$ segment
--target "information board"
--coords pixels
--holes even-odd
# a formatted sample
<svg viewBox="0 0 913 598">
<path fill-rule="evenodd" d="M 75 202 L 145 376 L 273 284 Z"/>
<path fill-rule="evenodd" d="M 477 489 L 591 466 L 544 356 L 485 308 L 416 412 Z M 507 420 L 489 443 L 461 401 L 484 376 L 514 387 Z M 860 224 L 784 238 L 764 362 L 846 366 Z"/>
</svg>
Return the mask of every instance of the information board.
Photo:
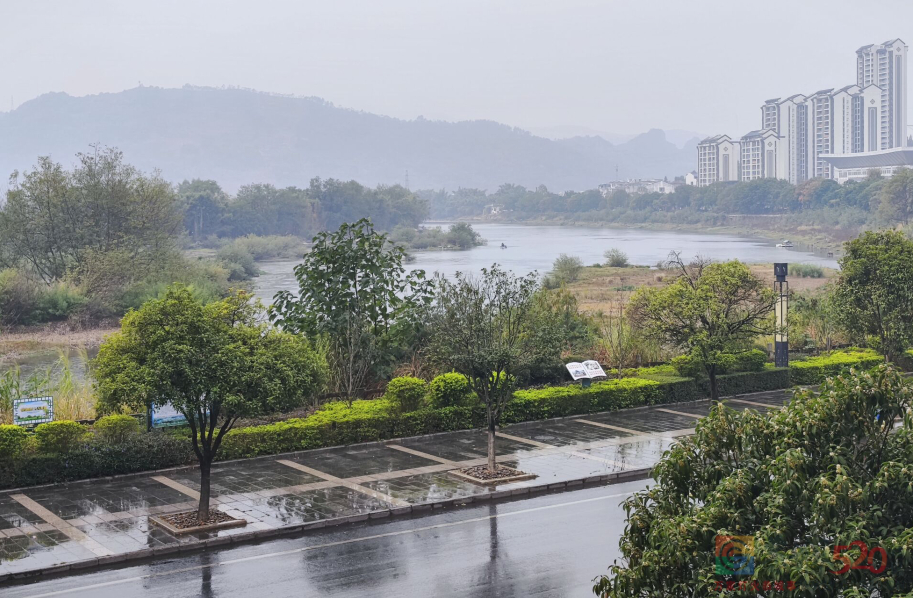
<svg viewBox="0 0 913 598">
<path fill-rule="evenodd" d="M 161 407 L 153 407 L 151 410 L 151 420 L 153 428 L 157 428 L 182 426 L 187 424 L 186 418 L 169 404 Z"/>
<path fill-rule="evenodd" d="M 54 417 L 53 397 L 31 397 L 33 398 L 17 399 L 13 401 L 13 421 L 14 425 L 23 426 L 32 426 L 53 421 Z"/>
<path fill-rule="evenodd" d="M 582 362 L 572 362 L 565 365 L 574 380 L 584 379 L 588 379 L 596 377 L 608 377 L 598 362 L 593 360 L 589 360 Z"/>
</svg>

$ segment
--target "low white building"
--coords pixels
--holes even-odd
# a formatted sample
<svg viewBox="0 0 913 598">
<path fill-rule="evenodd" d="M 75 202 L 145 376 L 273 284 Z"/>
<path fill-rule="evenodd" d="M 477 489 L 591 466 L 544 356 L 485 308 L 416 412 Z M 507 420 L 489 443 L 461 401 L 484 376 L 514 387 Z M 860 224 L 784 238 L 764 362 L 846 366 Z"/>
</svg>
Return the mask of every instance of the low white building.
<svg viewBox="0 0 913 598">
<path fill-rule="evenodd" d="M 661 193 L 665 194 L 674 192 L 676 186 L 674 183 L 661 179 L 634 179 L 625 181 L 614 181 L 597 186 L 598 189 L 604 197 L 621 190 L 632 195 L 652 193 Z"/>
<path fill-rule="evenodd" d="M 890 149 L 861 153 L 839 155 L 835 154 L 822 155 L 821 158 L 829 163 L 833 170 L 833 177 L 838 183 L 843 184 L 851 180 L 860 180 L 864 179 L 874 172 L 886 177 L 891 177 L 899 168 L 913 168 L 913 147 L 896 147 Z"/>
</svg>

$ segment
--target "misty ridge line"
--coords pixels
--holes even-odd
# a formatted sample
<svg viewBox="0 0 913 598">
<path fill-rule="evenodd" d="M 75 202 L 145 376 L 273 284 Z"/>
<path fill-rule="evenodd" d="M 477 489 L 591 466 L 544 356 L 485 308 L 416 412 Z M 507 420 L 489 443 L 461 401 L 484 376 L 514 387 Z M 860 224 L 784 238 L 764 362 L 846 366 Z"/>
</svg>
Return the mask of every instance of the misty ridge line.
<svg viewBox="0 0 913 598">
<path fill-rule="evenodd" d="M 450 122 L 418 118 L 410 121 L 340 107 L 321 99 L 230 87 L 221 88 L 188 86 L 180 88 L 139 87 L 120 92 L 77 97 L 58 92 L 39 96 L 0 116 L 0 175 L 29 169 L 37 156 L 49 156 L 65 163 L 94 143 L 121 149 L 129 162 L 146 171 L 159 169 L 167 180 L 213 179 L 232 192 L 253 181 L 283 186 L 302 185 L 312 178 L 355 180 L 365 185 L 405 183 L 407 171 L 411 188 L 442 189 L 476 188 L 493 192 L 506 182 L 533 188 L 543 185 L 556 192 L 589 189 L 614 179 L 676 177 L 693 170 L 697 139 L 681 148 L 667 140 L 664 132 L 654 129 L 617 146 L 599 136 L 552 140 L 526 130 L 486 120 Z"/>
</svg>

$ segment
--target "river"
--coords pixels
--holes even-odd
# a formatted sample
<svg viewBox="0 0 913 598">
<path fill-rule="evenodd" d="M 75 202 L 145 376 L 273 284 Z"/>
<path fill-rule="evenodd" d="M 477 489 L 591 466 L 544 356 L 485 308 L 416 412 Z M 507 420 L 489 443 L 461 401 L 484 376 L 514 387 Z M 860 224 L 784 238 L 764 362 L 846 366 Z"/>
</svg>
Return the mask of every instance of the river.
<svg viewBox="0 0 913 598">
<path fill-rule="evenodd" d="M 473 272 L 496 263 L 517 274 L 526 274 L 533 271 L 543 274 L 549 270 L 555 258 L 562 253 L 580 258 L 586 266 L 605 261 L 603 254 L 607 249 L 618 248 L 625 252 L 631 264 L 652 265 L 666 259 L 671 251 L 680 251 L 685 259 L 699 255 L 722 261 L 736 259 L 749 263 L 792 262 L 837 268 L 837 261 L 810 247 L 797 246 L 791 249 L 777 248 L 771 240 L 723 234 L 620 228 L 599 228 L 491 223 L 473 223 L 473 227 L 487 241 L 486 245 L 463 251 L 436 250 L 415 252 L 413 261 L 406 265 L 410 270 L 421 269 L 430 275 L 437 271 L 450 278 L 458 271 Z M 270 261 L 258 263 L 262 273 L 255 281 L 257 296 L 267 304 L 279 290 L 293 290 L 297 287 L 293 273 L 294 261 Z M 434 222 L 426 225 L 446 227 L 449 223 Z M 501 249 L 502 242 L 507 249 Z"/>
<path fill-rule="evenodd" d="M 415 260 L 406 265 L 410 270 L 421 269 L 430 275 L 436 271 L 451 278 L 457 271 L 474 272 L 497 263 L 519 275 L 534 271 L 543 274 L 549 270 L 555 258 L 562 253 L 579 257 L 587 265 L 605 261 L 603 255 L 607 249 L 618 248 L 625 252 L 631 264 L 652 265 L 667 258 L 671 251 L 680 251 L 685 259 L 698 255 L 718 260 L 738 259 L 745 262 L 764 263 L 779 261 L 837 267 L 836 260 L 817 253 L 811 248 L 798 246 L 792 249 L 775 248 L 775 243 L 768 240 L 723 234 L 616 228 L 596 228 L 489 223 L 477 223 L 472 226 L 487 241 L 486 245 L 463 251 L 423 251 L 414 253 Z M 278 290 L 295 290 L 297 286 L 293 273 L 295 260 L 258 262 L 262 273 L 255 281 L 255 294 L 268 305 Z M 37 370 L 55 366 L 58 356 L 56 351 L 49 350 L 5 360 L 0 355 L 0 374 L 14 363 L 19 363 L 24 379 Z M 75 373 L 80 379 L 84 374 L 84 364 L 77 353 L 70 351 Z M 450 223 L 434 222 L 427 225 L 446 226 Z"/>
</svg>

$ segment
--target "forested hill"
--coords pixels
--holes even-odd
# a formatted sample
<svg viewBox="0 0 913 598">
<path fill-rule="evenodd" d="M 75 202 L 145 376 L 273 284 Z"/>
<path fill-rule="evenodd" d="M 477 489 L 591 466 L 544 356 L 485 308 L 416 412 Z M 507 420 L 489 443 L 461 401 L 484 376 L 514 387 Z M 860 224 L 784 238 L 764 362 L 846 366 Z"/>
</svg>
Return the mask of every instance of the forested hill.
<svg viewBox="0 0 913 598">
<path fill-rule="evenodd" d="M 419 119 L 408 121 L 340 108 L 316 98 L 292 98 L 245 90 L 186 87 L 178 89 L 140 87 L 122 92 L 79 97 L 53 92 L 25 103 L 10 113 L 0 113 L 0 175 L 4 181 L 11 171 L 31 168 L 39 155 L 49 155 L 69 167 L 76 152 L 88 150 L 88 145 L 95 142 L 123 150 L 126 160 L 143 170 L 160 169 L 165 178 L 176 182 L 195 178 L 216 180 L 231 192 L 250 182 L 268 182 L 279 186 L 306 185 L 311 177 L 354 179 L 366 185 L 402 183 L 407 170 L 411 188 L 475 188 L 495 190 L 505 182 L 534 188 L 543 183 L 552 191 L 590 189 L 619 175 L 624 178 L 678 176 L 695 168 L 694 142 L 681 149 L 666 141 L 663 131 L 655 130 L 616 146 L 598 137 L 581 137 L 556 141 L 535 136 L 525 131 L 489 121 L 442 122 Z"/>
</svg>

